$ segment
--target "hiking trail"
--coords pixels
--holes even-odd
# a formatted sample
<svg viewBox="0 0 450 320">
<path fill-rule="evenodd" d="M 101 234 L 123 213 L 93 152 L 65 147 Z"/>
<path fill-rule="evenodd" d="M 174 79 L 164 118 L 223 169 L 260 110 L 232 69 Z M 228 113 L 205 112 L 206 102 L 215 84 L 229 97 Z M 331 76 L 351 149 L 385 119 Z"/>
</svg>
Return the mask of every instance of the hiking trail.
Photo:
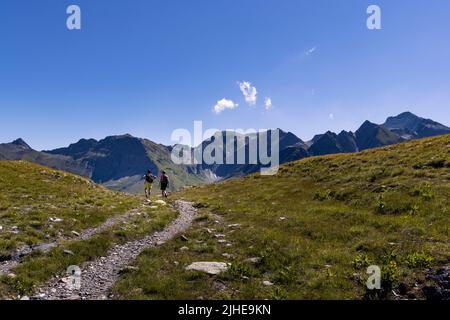
<svg viewBox="0 0 450 320">
<path fill-rule="evenodd" d="M 58 246 L 65 241 L 86 241 L 108 229 L 126 222 L 131 218 L 142 211 L 140 207 L 134 208 L 123 214 L 110 217 L 105 222 L 98 226 L 86 229 L 75 235 L 77 236 L 72 238 L 66 237 L 61 237 L 52 241 L 54 242 L 43 243 L 33 246 L 24 246 L 16 250 L 10 259 L 0 262 L 0 274 L 8 274 L 14 268 L 20 264 L 27 256 L 36 251 L 41 251 L 45 253 Z"/>
<path fill-rule="evenodd" d="M 133 241 L 120 245 L 116 245 L 111 248 L 105 256 L 83 264 L 81 267 L 81 289 L 70 290 L 66 283 L 68 278 L 55 277 L 45 284 L 36 290 L 32 299 L 51 300 L 104 300 L 112 298 L 109 292 L 120 277 L 120 272 L 136 259 L 145 249 L 152 248 L 159 246 L 190 227 L 198 211 L 188 202 L 179 200 L 175 202 L 175 206 L 179 213 L 178 217 L 167 226 L 164 230 L 156 232 L 140 240 Z"/>
</svg>

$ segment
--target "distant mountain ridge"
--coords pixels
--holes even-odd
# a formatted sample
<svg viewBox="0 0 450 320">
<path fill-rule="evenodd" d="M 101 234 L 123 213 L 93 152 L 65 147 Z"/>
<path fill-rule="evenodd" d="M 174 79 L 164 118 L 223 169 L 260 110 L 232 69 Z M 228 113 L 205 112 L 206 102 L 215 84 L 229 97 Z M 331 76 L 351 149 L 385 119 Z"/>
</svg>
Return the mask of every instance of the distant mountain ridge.
<svg viewBox="0 0 450 320">
<path fill-rule="evenodd" d="M 389 117 L 384 124 L 379 125 L 366 120 L 355 133 L 343 131 L 338 135 L 331 132 L 315 136 L 311 141 L 306 143 L 309 145 L 308 151 L 310 155 L 323 155 L 337 153 L 344 153 L 362 151 L 368 149 L 399 143 L 409 140 L 417 139 L 446 134 L 450 134 L 450 128 L 432 120 L 422 118 L 415 115 L 410 112 L 405 112 L 393 117 Z"/>
<path fill-rule="evenodd" d="M 70 157 L 86 165 L 90 170 L 90 178 L 98 183 L 102 183 L 109 187 L 120 191 L 133 192 L 139 192 L 142 188 L 142 176 L 150 169 L 155 175 L 162 170 L 166 170 L 171 177 L 173 189 L 178 189 L 186 185 L 203 183 L 208 178 L 200 174 L 196 174 L 195 168 L 187 166 L 177 166 L 171 160 L 171 151 L 170 147 L 155 143 L 149 140 L 137 138 L 127 134 L 118 136 L 110 136 L 98 141 L 91 139 L 82 139 L 66 148 L 51 150 L 45 152 L 55 155 L 62 155 Z"/>
<path fill-rule="evenodd" d="M 408 140 L 413 139 L 428 137 L 445 134 L 449 133 L 450 129 L 443 125 L 432 120 L 419 117 L 415 115 L 410 112 L 405 112 L 395 117 L 389 117 L 384 124 L 384 126 L 394 132 Z"/>
<path fill-rule="evenodd" d="M 9 143 L 0 145 L 0 160 L 25 160 L 84 176 L 115 190 L 134 193 L 142 191 L 142 177 L 148 168 L 155 173 L 166 170 L 171 178 L 173 190 L 188 185 L 194 185 L 251 174 L 260 170 L 262 166 L 248 163 L 249 144 L 262 137 L 257 133 L 244 135 L 239 135 L 234 139 L 242 139 L 245 150 L 234 150 L 235 160 L 239 151 L 245 151 L 246 160 L 245 164 L 217 164 L 209 165 L 205 163 L 179 166 L 174 164 L 171 159 L 172 146 L 166 146 L 129 135 L 110 136 L 98 141 L 94 139 L 82 139 L 68 147 L 41 152 L 34 150 L 21 138 Z M 308 157 L 339 153 L 348 153 L 400 143 L 409 140 L 446 134 L 450 134 L 450 128 L 431 120 L 418 117 L 408 111 L 397 116 L 388 118 L 384 124 L 378 125 L 366 120 L 356 132 L 343 131 L 337 134 L 330 131 L 316 136 L 310 141 L 304 142 L 293 133 L 279 130 L 280 164 L 298 160 Z M 192 150 L 204 151 L 216 139 L 224 139 L 224 158 L 226 147 L 225 132 L 219 132 Z M 274 131 L 269 130 L 269 135 Z"/>
<path fill-rule="evenodd" d="M 53 168 L 70 172 L 82 176 L 89 177 L 89 169 L 86 165 L 79 162 L 70 157 L 61 155 L 54 155 L 34 150 L 22 139 L 18 139 L 8 144 L 0 144 L 0 160 L 23 160 L 35 163 Z"/>
</svg>

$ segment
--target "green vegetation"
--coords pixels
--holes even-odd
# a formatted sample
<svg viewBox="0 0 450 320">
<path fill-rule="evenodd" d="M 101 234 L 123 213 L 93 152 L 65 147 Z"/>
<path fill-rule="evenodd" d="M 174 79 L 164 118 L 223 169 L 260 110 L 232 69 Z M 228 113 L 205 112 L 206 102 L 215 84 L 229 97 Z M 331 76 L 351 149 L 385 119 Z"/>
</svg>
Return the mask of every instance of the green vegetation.
<svg viewBox="0 0 450 320">
<path fill-rule="evenodd" d="M 450 255 L 449 227 L 450 169 L 450 135 L 411 142 L 355 154 L 343 154 L 305 159 L 282 166 L 276 176 L 266 177 L 258 174 L 213 185 L 190 188 L 173 196 L 195 202 L 199 212 L 193 226 L 186 234 L 187 239 L 178 237 L 157 248 L 146 250 L 135 263 L 138 268 L 128 270 L 114 288 L 114 296 L 121 299 L 327 299 L 384 298 L 384 294 L 370 293 L 365 289 L 366 267 L 375 264 L 381 267 L 384 293 L 403 282 L 412 284 L 424 269 L 445 264 Z M 177 214 L 169 207 L 142 206 L 142 198 L 113 192 L 80 177 L 25 162 L 0 161 L 0 260 L 10 259 L 15 250 L 25 246 L 57 241 L 59 246 L 46 253 L 37 251 L 25 257 L 22 263 L 0 278 L 0 297 L 11 298 L 32 293 L 36 287 L 57 274 L 63 273 L 69 265 L 78 265 L 105 255 L 112 245 L 139 239 L 166 226 Z M 133 208 L 142 208 L 125 222 L 115 225 L 85 241 L 77 240 L 75 233 L 101 224 L 111 217 L 124 213 Z M 185 270 L 186 266 L 197 261 L 213 261 L 229 263 L 228 271 L 216 276 Z"/>
<path fill-rule="evenodd" d="M 97 258 L 104 256 L 114 244 L 119 244 L 143 238 L 149 234 L 161 230 L 176 217 L 176 212 L 167 207 L 161 207 L 156 210 L 148 209 L 143 209 L 143 214 L 134 217 L 125 223 L 101 233 L 86 241 L 68 241 L 47 253 L 37 252 L 27 257 L 24 262 L 11 271 L 15 274 L 14 278 L 6 276 L 0 277 L 0 293 L 4 296 L 13 296 L 18 295 L 31 294 L 37 285 L 50 279 L 53 275 L 60 274 L 66 270 L 70 265 L 80 265 L 84 262 L 91 261 Z"/>
<path fill-rule="evenodd" d="M 22 263 L 10 271 L 14 276 L 4 275 L 0 277 L 0 297 L 14 297 L 25 294 L 31 294 L 37 285 L 48 280 L 54 275 L 63 273 L 69 265 L 77 265 L 105 255 L 112 245 L 142 238 L 151 233 L 162 229 L 177 216 L 176 212 L 169 207 L 164 206 L 156 208 L 142 205 L 143 198 L 113 192 L 95 184 L 87 179 L 26 162 L 0 161 L 0 226 L 0 252 L 1 260 L 10 259 L 13 251 L 24 245 L 31 245 L 56 241 L 60 245 L 46 253 L 36 251 L 26 257 Z M 72 231 L 77 232 L 100 225 L 109 218 L 139 207 L 143 208 L 124 223 L 115 225 L 85 241 L 77 240 Z M 55 222 L 54 218 L 62 219 Z"/>
<path fill-rule="evenodd" d="M 432 263 L 434 259 L 430 256 L 426 254 L 416 252 L 409 255 L 405 258 L 405 261 L 408 266 L 412 268 L 424 268 L 429 267 Z"/>
<path fill-rule="evenodd" d="M 14 250 L 24 245 L 33 245 L 51 242 L 55 239 L 63 237 L 75 237 L 72 231 L 79 232 L 84 229 L 96 226 L 106 221 L 109 217 L 123 213 L 137 206 L 143 201 L 139 198 L 113 192 L 95 184 L 87 179 L 60 171 L 22 161 L 0 161 L 0 224 L 3 228 L 0 232 L 0 259 L 9 259 Z"/>
<path fill-rule="evenodd" d="M 402 282 L 412 283 L 417 275 L 426 267 L 443 265 L 450 255 L 449 227 L 450 171 L 450 136 L 441 136 L 368 151 L 356 154 L 342 154 L 305 159 L 282 166 L 275 177 L 254 175 L 209 186 L 192 188 L 176 196 L 195 202 L 200 212 L 193 228 L 186 235 L 190 242 L 176 239 L 159 248 L 147 251 L 135 262 L 139 269 L 124 276 L 117 284 L 114 290 L 117 297 L 129 299 L 352 299 L 365 297 L 366 267 L 374 263 L 382 268 L 382 282 L 385 290 Z M 215 261 L 232 263 L 227 272 L 215 277 L 192 271 L 185 271 L 185 267 L 194 261 Z"/>
</svg>

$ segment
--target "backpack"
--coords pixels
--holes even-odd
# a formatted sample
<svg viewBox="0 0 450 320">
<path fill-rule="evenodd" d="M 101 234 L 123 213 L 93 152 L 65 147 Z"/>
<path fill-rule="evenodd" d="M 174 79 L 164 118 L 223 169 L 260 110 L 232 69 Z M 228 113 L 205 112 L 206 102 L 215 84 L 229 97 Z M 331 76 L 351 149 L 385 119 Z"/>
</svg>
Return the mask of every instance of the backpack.
<svg viewBox="0 0 450 320">
<path fill-rule="evenodd" d="M 153 177 L 152 176 L 147 174 L 145 179 L 147 179 L 145 180 L 149 183 L 153 183 L 154 181 Z"/>
</svg>

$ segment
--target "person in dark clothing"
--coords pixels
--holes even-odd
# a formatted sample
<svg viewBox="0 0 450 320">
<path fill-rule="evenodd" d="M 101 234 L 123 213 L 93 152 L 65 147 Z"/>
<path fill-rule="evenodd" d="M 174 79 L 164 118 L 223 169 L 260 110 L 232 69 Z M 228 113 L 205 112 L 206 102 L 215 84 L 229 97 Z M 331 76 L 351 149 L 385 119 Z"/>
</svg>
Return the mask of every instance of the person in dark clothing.
<svg viewBox="0 0 450 320">
<path fill-rule="evenodd" d="M 168 197 L 167 193 L 167 189 L 169 186 L 169 178 L 164 170 L 162 173 L 160 177 L 160 185 L 163 199 Z"/>
</svg>

